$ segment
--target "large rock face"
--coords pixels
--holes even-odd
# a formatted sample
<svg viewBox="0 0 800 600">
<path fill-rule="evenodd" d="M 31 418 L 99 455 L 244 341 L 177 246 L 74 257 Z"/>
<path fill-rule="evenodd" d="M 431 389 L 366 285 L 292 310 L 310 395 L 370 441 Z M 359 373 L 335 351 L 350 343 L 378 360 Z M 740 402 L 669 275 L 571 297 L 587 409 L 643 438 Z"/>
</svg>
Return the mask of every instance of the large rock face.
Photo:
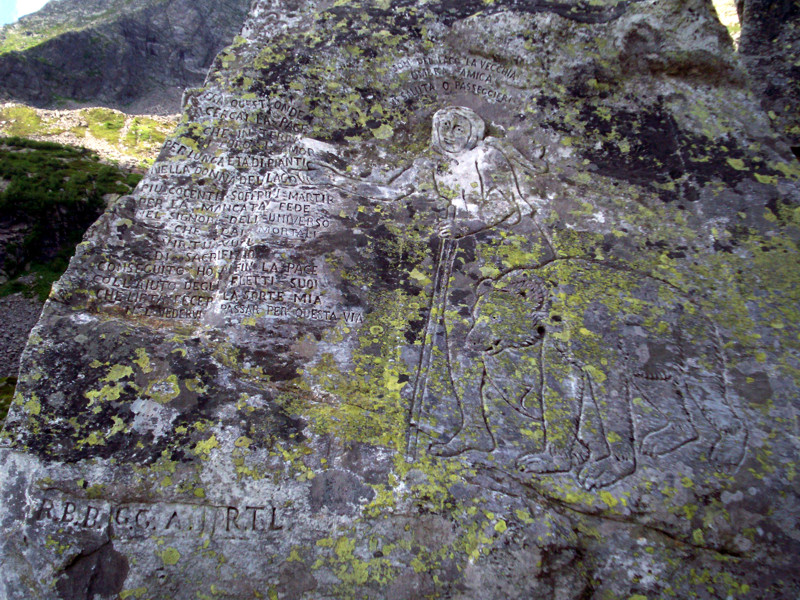
<svg viewBox="0 0 800 600">
<path fill-rule="evenodd" d="M 16 293 L 0 298 L 0 316 L 4 321 L 4 325 L 0 335 L 0 381 L 9 378 L 16 378 L 19 368 L 19 360 L 31 330 L 36 323 L 41 312 L 43 303 L 39 298 L 27 297 L 20 293 Z"/>
<path fill-rule="evenodd" d="M 173 113 L 178 111 L 183 88 L 202 84 L 205 75 L 216 54 L 232 40 L 246 16 L 251 0 L 61 0 L 51 2 L 42 10 L 0 30 L 0 98 L 25 102 L 38 106 L 90 101 L 136 112 Z"/>
<path fill-rule="evenodd" d="M 791 0 L 742 0 L 742 31 L 740 53 L 750 75 L 754 91 L 760 96 L 762 106 L 773 121 L 774 127 L 796 148 L 795 153 L 800 156 L 800 72 L 800 4 Z"/>
<path fill-rule="evenodd" d="M 204 87 L 186 93 L 182 126 L 134 194 L 123 198 L 94 225 L 50 299 L 25 351 L 18 391 L 2 437 L 1 595 L 6 598 L 594 598 L 793 598 L 800 593 L 797 460 L 799 167 L 747 91 L 725 34 L 706 1 L 590 2 L 326 2 L 258 0 L 237 43 L 220 55 Z"/>
</svg>

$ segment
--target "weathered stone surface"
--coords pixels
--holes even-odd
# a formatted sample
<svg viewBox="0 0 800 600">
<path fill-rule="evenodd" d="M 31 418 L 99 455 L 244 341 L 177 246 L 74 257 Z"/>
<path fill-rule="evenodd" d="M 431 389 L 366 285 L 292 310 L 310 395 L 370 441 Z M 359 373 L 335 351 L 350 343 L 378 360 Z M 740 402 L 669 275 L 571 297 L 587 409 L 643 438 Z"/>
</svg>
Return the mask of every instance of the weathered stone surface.
<svg viewBox="0 0 800 600">
<path fill-rule="evenodd" d="M 19 293 L 0 298 L 0 318 L 4 324 L 0 332 L 0 378 L 16 377 L 18 370 L 20 357 L 30 332 L 40 315 L 43 303 L 37 298 L 29 298 Z"/>
<path fill-rule="evenodd" d="M 751 79 L 754 90 L 759 96 L 762 106 L 774 122 L 775 129 L 785 136 L 791 145 L 797 147 L 796 153 L 800 155 L 800 61 L 800 4 L 791 0 L 746 0 L 741 3 L 742 31 L 740 53 Z"/>
<path fill-rule="evenodd" d="M 798 165 L 750 94 L 725 34 L 706 2 L 275 2 L 257 1 L 237 43 L 219 56 L 204 88 L 186 92 L 184 121 L 134 195 L 123 198 L 95 224 L 47 304 L 24 355 L 17 397 L 2 436 L 2 590 L 8 598 L 638 598 L 796 598 L 800 587 L 795 562 L 800 546 L 797 464 L 798 352 Z"/>
</svg>

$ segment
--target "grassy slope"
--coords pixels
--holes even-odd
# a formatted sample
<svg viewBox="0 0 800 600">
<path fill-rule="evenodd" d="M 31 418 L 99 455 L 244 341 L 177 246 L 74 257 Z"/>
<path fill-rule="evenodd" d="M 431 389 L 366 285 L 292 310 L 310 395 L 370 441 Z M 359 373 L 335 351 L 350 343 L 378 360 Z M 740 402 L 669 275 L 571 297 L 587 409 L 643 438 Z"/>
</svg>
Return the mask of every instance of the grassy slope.
<svg viewBox="0 0 800 600">
<path fill-rule="evenodd" d="M 0 213 L 5 221 L 26 226 L 26 236 L 20 243 L 7 244 L 4 269 L 10 280 L 0 286 L 0 296 L 21 292 L 46 298 L 52 284 L 63 272 L 85 230 L 103 211 L 105 194 L 128 194 L 142 177 L 101 162 L 97 155 L 86 150 L 45 142 L 39 142 L 13 137 L 0 139 L 0 177 L 4 188 L 0 195 Z"/>
<path fill-rule="evenodd" d="M 24 137 L 45 141 L 56 141 L 89 148 L 96 151 L 104 158 L 117 161 L 127 165 L 145 167 L 151 164 L 167 137 L 177 124 L 177 118 L 130 115 L 108 108 L 87 108 L 71 111 L 52 111 L 31 108 L 20 104 L 0 105 L 0 135 Z"/>
</svg>

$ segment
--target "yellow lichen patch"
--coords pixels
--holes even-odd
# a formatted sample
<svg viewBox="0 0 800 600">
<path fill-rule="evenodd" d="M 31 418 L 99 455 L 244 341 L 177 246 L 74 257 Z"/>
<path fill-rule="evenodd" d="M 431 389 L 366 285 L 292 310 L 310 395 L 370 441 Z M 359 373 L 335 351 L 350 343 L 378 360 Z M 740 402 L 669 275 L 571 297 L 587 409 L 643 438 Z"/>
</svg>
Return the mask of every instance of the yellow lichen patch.
<svg viewBox="0 0 800 600">
<path fill-rule="evenodd" d="M 212 449 L 219 447 L 219 443 L 215 435 L 212 435 L 211 437 L 205 440 L 197 442 L 193 452 L 205 460 L 208 458 Z"/>
<path fill-rule="evenodd" d="M 208 388 L 199 377 L 195 377 L 195 378 L 184 380 L 184 384 L 189 391 L 198 394 L 205 394 L 208 390 Z"/>
<path fill-rule="evenodd" d="M 611 493 L 605 490 L 600 490 L 599 495 L 600 499 L 611 509 L 615 508 L 619 504 L 619 500 Z"/>
<path fill-rule="evenodd" d="M 366 351 L 358 351 L 354 357 L 355 368 L 344 373 L 336 363 L 332 355 L 325 355 L 314 365 L 306 369 L 306 377 L 336 398 L 336 403 L 303 401 L 295 409 L 306 414 L 315 429 L 334 433 L 344 439 L 351 439 L 399 449 L 405 445 L 405 423 L 406 413 L 400 393 L 409 378 L 406 366 L 399 354 L 405 342 L 404 336 L 408 319 L 419 312 L 410 305 L 419 306 L 418 300 L 399 291 L 394 291 L 375 305 L 381 307 L 369 315 L 360 329 L 359 344 Z"/>
<path fill-rule="evenodd" d="M 153 371 L 150 359 L 145 349 L 143 348 L 138 348 L 135 352 L 136 358 L 133 362 L 138 365 L 141 369 L 143 373 L 147 374 Z"/>
<path fill-rule="evenodd" d="M 735 158 L 727 158 L 727 163 L 733 168 L 737 170 L 748 170 L 743 160 Z"/>
<path fill-rule="evenodd" d="M 108 372 L 102 380 L 109 383 L 113 383 L 130 376 L 133 375 L 133 370 L 130 366 L 120 365 L 114 365 Z"/>
<path fill-rule="evenodd" d="M 86 488 L 86 492 L 87 498 L 91 499 L 95 499 L 102 498 L 105 492 L 106 486 L 102 484 L 94 484 Z"/>
<path fill-rule="evenodd" d="M 392 127 L 386 124 L 382 124 L 379 128 L 371 130 L 374 137 L 378 139 L 390 139 L 394 135 L 394 131 Z"/>
<path fill-rule="evenodd" d="M 700 545 L 704 545 L 705 541 L 704 540 L 704 535 L 702 529 L 695 529 L 692 534 L 692 538 L 695 544 Z"/>
<path fill-rule="evenodd" d="M 791 163 L 785 162 L 777 162 L 775 163 L 770 163 L 769 166 L 771 168 L 782 173 L 785 177 L 793 179 L 800 179 L 800 166 L 795 162 Z"/>
<path fill-rule="evenodd" d="M 56 552 L 59 555 L 63 555 L 70 548 L 70 544 L 63 544 L 52 538 L 49 534 L 45 542 L 45 547 L 49 548 Z"/>
<path fill-rule="evenodd" d="M 178 563 L 181 557 L 180 553 L 176 549 L 171 547 L 168 547 L 159 553 L 159 557 L 160 557 L 164 565 L 170 566 L 174 565 Z"/>
<path fill-rule="evenodd" d="M 120 417 L 116 416 L 112 416 L 113 425 L 111 429 L 109 430 L 108 437 L 110 437 L 118 433 L 123 432 L 123 433 L 127 431 L 127 428 L 124 422 Z"/>
<path fill-rule="evenodd" d="M 145 391 L 145 395 L 151 398 L 155 401 L 161 404 L 165 404 L 176 398 L 180 395 L 180 387 L 177 376 L 173 374 L 164 379 L 151 382 Z"/>
<path fill-rule="evenodd" d="M 103 402 L 112 402 L 119 399 L 125 387 L 125 384 L 116 384 L 112 386 L 105 386 L 99 390 L 90 390 L 83 395 L 90 401 L 88 405 L 90 407 Z M 99 406 L 95 406 L 95 412 L 99 412 Z"/>
<path fill-rule="evenodd" d="M 122 381 L 133 375 L 133 370 L 130 366 L 117 364 L 110 367 L 100 381 L 111 385 L 106 385 L 99 389 L 86 391 L 84 395 L 89 401 L 88 406 L 93 408 L 93 412 L 98 413 L 101 411 L 100 404 L 107 402 L 113 402 L 119 400 L 128 385 L 133 385 L 132 383 Z M 93 364 L 96 369 L 108 363 L 98 363 L 96 360 Z"/>
<path fill-rule="evenodd" d="M 24 402 L 23 407 L 29 414 L 34 415 L 39 415 L 41 412 L 41 404 L 36 394 L 32 394 L 30 399 Z M 22 397 L 20 394 L 20 398 Z"/>
<path fill-rule="evenodd" d="M 342 583 L 339 590 L 342 597 L 350 597 L 354 586 L 363 585 L 370 581 L 383 585 L 395 578 L 396 570 L 388 558 L 373 558 L 369 560 L 363 560 L 356 555 L 357 544 L 355 537 L 341 536 L 334 538 L 324 538 L 316 542 L 317 547 L 331 549 L 330 558 L 318 560 L 314 567 L 318 568 L 327 563 Z M 390 548 L 384 547 L 384 555 L 389 554 Z"/>
<path fill-rule="evenodd" d="M 79 447 L 86 445 L 92 446 L 96 446 L 105 445 L 106 442 L 102 433 L 95 432 L 91 432 L 87 437 L 77 441 L 76 444 Z"/>
</svg>

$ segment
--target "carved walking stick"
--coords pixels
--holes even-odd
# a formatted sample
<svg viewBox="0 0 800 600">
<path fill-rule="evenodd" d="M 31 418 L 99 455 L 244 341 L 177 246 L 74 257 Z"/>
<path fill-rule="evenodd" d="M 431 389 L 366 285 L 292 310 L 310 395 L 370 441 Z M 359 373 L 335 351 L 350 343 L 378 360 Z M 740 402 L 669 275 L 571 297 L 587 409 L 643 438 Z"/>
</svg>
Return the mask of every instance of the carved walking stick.
<svg viewBox="0 0 800 600">
<path fill-rule="evenodd" d="M 428 379 L 438 327 L 444 316 L 450 279 L 452 274 L 453 262 L 458 245 L 458 241 L 450 237 L 443 237 L 440 241 L 435 267 L 434 285 L 431 300 L 424 330 L 423 347 L 421 352 L 408 415 L 408 428 L 406 454 L 409 460 L 415 459 L 418 441 L 420 416 Z M 451 205 L 447 208 L 446 219 L 451 231 L 455 218 L 455 207 Z"/>
</svg>

